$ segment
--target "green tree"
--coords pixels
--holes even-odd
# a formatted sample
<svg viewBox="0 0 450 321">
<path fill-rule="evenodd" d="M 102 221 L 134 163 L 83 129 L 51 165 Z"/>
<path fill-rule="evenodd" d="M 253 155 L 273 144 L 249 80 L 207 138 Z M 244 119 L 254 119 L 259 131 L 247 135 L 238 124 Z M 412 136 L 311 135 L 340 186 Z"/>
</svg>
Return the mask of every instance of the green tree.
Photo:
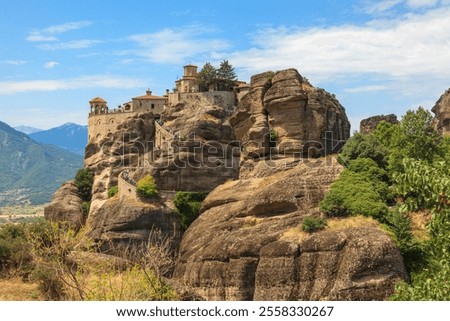
<svg viewBox="0 0 450 321">
<path fill-rule="evenodd" d="M 217 71 L 215 67 L 208 62 L 207 61 L 198 74 L 197 79 L 197 83 L 199 87 L 199 92 L 204 92 L 209 91 L 210 87 L 211 86 L 216 84 L 217 78 Z"/>
<path fill-rule="evenodd" d="M 202 202 L 206 197 L 208 193 L 194 192 L 177 192 L 173 201 L 177 209 L 177 214 L 179 215 L 180 219 L 181 226 L 186 230 L 195 219 L 199 216 Z"/>
<path fill-rule="evenodd" d="M 389 147 L 390 151 L 389 160 L 389 168 L 391 172 L 404 172 L 403 159 L 408 158 L 416 160 L 423 160 L 430 164 L 441 155 L 439 144 L 439 136 L 432 124 L 432 116 L 429 111 L 425 110 L 422 106 L 415 110 L 409 110 L 403 117 L 400 123 L 394 127 L 391 131 L 387 133 L 390 137 Z"/>
<path fill-rule="evenodd" d="M 220 63 L 219 69 L 217 70 L 218 86 L 218 90 L 226 90 L 226 91 L 230 90 L 234 87 L 237 77 L 233 66 L 227 61 L 229 60 L 225 60 Z"/>
<path fill-rule="evenodd" d="M 85 202 L 89 202 L 91 200 L 92 194 L 93 179 L 93 175 L 90 169 L 86 168 L 81 168 L 83 169 L 78 170 L 75 176 L 75 185 L 77 186 L 79 195 L 81 199 Z"/>
</svg>

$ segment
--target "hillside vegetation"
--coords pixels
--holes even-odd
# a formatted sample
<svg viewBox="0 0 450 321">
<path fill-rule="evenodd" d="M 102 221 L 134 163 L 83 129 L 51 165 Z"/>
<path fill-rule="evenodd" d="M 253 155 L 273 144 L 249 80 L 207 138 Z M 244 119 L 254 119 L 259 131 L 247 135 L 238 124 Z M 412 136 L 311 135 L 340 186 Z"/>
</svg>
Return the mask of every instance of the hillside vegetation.
<svg viewBox="0 0 450 321">
<path fill-rule="evenodd" d="M 77 169 L 82 167 L 83 161 L 82 156 L 63 150 L 55 146 L 38 144 L 26 135 L 13 129 L 4 123 L 0 122 L 0 206 L 24 203 L 41 204 L 49 201 L 54 191 L 61 186 L 62 183 L 73 177 Z"/>
<path fill-rule="evenodd" d="M 403 255 L 406 267 L 410 275 L 411 283 L 400 283 L 391 299 L 396 300 L 450 300 L 450 212 L 450 171 L 448 167 L 450 159 L 450 137 L 441 138 L 432 126 L 432 115 L 420 106 L 416 111 L 407 111 L 399 124 L 392 125 L 382 121 L 373 133 L 365 134 L 355 134 L 347 143 L 342 151 L 340 162 L 347 167 L 337 181 L 333 183 L 329 192 L 321 203 L 321 210 L 329 217 L 338 217 L 353 216 L 361 214 L 372 217 L 381 222 L 396 240 Z M 413 233 L 413 217 L 417 218 L 417 213 L 422 216 L 426 223 L 426 233 Z"/>
</svg>

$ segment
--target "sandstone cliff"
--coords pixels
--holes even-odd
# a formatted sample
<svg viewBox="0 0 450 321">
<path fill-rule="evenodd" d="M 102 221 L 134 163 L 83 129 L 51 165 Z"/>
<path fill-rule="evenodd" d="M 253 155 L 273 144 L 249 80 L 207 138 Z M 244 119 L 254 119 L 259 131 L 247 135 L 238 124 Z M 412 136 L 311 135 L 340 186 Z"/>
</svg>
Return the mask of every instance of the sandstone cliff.
<svg viewBox="0 0 450 321">
<path fill-rule="evenodd" d="M 385 121 L 391 124 L 396 124 L 398 123 L 397 116 L 394 114 L 391 114 L 387 115 L 380 115 L 374 116 L 361 120 L 360 124 L 360 128 L 359 132 L 362 134 L 368 134 L 374 131 L 378 125 L 381 121 Z"/>
<path fill-rule="evenodd" d="M 432 109 L 432 111 L 435 115 L 434 120 L 433 118 L 433 123 L 437 131 L 442 135 L 448 135 L 450 132 L 450 88 L 444 92 L 436 103 Z"/>
<path fill-rule="evenodd" d="M 345 109 L 334 96 L 319 88 L 315 88 L 294 69 L 287 69 L 276 73 L 268 72 L 256 75 L 251 78 L 250 90 L 242 99 L 236 111 L 231 118 L 230 121 L 241 144 L 241 176 L 252 170 L 255 160 L 270 159 L 287 156 L 299 159 L 304 157 L 322 155 L 329 153 L 348 139 L 350 134 L 350 124 L 345 113 Z"/>
<path fill-rule="evenodd" d="M 187 290 L 192 290 L 209 300 L 384 300 L 393 292 L 395 283 L 406 278 L 402 257 L 393 240 L 375 224 L 349 227 L 345 224 L 308 235 L 300 229 L 301 220 L 309 216 L 320 216 L 319 203 L 332 182 L 338 178 L 342 168 L 332 157 L 313 159 L 303 158 L 329 153 L 349 136 L 350 126 L 343 108 L 333 95 L 312 86 L 293 68 L 275 73 L 267 72 L 252 77 L 249 91 L 242 99 L 230 122 L 241 145 L 241 157 L 239 179 L 220 186 L 210 193 L 203 203 L 201 216 L 184 233 L 180 247 L 180 258 L 174 273 L 175 280 Z"/>
<path fill-rule="evenodd" d="M 235 95 L 231 92 L 209 92 L 205 93 L 187 93 L 173 94 L 172 99 L 169 99 L 169 104 L 162 114 L 163 127 L 173 135 L 170 140 L 158 150 L 155 151 L 152 174 L 161 189 L 170 190 L 178 190 L 208 192 L 228 180 L 237 178 L 239 153 L 239 147 L 236 142 L 233 130 L 228 120 L 235 107 Z"/>
<path fill-rule="evenodd" d="M 203 213 L 184 234 L 180 248 L 180 257 L 174 276 L 179 283 L 210 300 L 382 300 L 392 293 L 396 282 L 406 278 L 402 257 L 393 240 L 384 232 L 375 226 L 330 229 L 309 235 L 300 230 L 300 222 L 305 216 L 319 215 L 318 204 L 331 183 L 337 178 L 342 169 L 340 165 L 327 163 L 322 160 L 305 164 L 264 177 L 240 179 L 220 186 L 207 197 L 202 206 Z"/>
<path fill-rule="evenodd" d="M 107 193 L 108 189 L 117 184 L 117 176 L 126 168 L 141 168 L 149 165 L 154 137 L 155 130 L 154 123 L 154 118 L 152 113 L 148 112 L 146 113 L 132 114 L 119 125 L 116 132 L 112 133 L 106 138 L 98 142 L 92 142 L 87 145 L 85 151 L 85 166 L 93 171 L 94 175 L 94 184 L 93 184 L 91 208 L 88 221 L 92 217 L 108 198 Z"/>
</svg>

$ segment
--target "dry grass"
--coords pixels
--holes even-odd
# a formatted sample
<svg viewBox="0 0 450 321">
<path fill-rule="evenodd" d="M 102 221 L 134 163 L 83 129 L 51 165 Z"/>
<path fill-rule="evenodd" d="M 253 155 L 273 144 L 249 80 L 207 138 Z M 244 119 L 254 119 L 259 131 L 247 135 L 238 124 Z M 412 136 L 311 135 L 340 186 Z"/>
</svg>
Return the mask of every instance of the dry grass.
<svg viewBox="0 0 450 321">
<path fill-rule="evenodd" d="M 431 218 L 431 213 L 428 211 L 419 211 L 415 212 L 409 213 L 409 218 L 410 216 L 411 222 L 412 232 L 415 237 L 420 240 L 428 240 L 429 236 L 428 232 L 426 228 L 426 224 L 428 223 Z"/>
<path fill-rule="evenodd" d="M 23 282 L 20 278 L 13 278 L 11 279 L 0 279 L 0 301 L 38 301 L 43 299 L 38 289 L 38 285 L 34 283 L 27 283 Z"/>
<path fill-rule="evenodd" d="M 370 217 L 367 217 L 359 215 L 357 216 L 348 217 L 342 218 L 329 218 L 327 221 L 327 229 L 333 230 L 337 230 L 350 228 L 357 227 L 379 227 L 380 225 L 376 220 Z"/>
</svg>

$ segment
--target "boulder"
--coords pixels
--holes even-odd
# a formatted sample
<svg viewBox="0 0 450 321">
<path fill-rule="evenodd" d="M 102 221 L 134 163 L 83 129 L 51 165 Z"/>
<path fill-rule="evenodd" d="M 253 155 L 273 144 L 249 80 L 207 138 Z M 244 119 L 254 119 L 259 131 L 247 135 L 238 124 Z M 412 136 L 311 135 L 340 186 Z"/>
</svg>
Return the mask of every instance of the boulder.
<svg viewBox="0 0 450 321">
<path fill-rule="evenodd" d="M 432 111 L 435 115 L 433 120 L 433 124 L 436 129 L 442 136 L 450 134 L 450 88 L 444 92 L 436 103 L 432 109 Z"/>
<path fill-rule="evenodd" d="M 150 237 L 154 237 L 156 232 L 163 239 L 168 238 L 172 249 L 177 250 L 181 236 L 181 230 L 179 220 L 175 213 L 175 209 L 173 203 L 169 202 L 162 198 L 157 197 L 148 201 L 141 201 L 124 196 L 116 195 L 105 202 L 90 218 L 89 230 L 87 236 L 99 245 L 102 252 L 112 253 L 119 256 L 124 256 L 124 252 L 141 251 L 148 242 Z"/>
<path fill-rule="evenodd" d="M 180 247 L 180 257 L 174 272 L 175 281 L 208 300 L 383 300 L 393 293 L 395 283 L 407 278 L 402 257 L 393 240 L 380 227 L 372 226 L 334 228 L 310 234 L 301 231 L 300 224 L 303 218 L 309 216 L 321 216 L 318 205 L 331 184 L 338 176 L 343 168 L 334 162 L 330 164 L 324 158 L 314 162 L 301 164 L 286 170 L 272 172 L 268 176 L 252 177 L 223 184 L 210 193 L 202 205 L 202 213 L 184 234 Z"/>
<path fill-rule="evenodd" d="M 44 210 L 44 216 L 46 220 L 59 223 L 66 223 L 76 230 L 80 229 L 85 222 L 85 217 L 82 206 L 83 202 L 79 196 L 77 187 L 73 181 L 68 181 L 61 186 L 54 194 L 51 202 Z"/>
<path fill-rule="evenodd" d="M 398 123 L 397 116 L 394 114 L 390 114 L 388 115 L 380 115 L 374 116 L 364 119 L 360 122 L 360 128 L 359 132 L 362 134 L 368 134 L 374 131 L 378 125 L 381 121 L 385 121 L 388 123 L 392 124 L 396 124 Z"/>
</svg>

